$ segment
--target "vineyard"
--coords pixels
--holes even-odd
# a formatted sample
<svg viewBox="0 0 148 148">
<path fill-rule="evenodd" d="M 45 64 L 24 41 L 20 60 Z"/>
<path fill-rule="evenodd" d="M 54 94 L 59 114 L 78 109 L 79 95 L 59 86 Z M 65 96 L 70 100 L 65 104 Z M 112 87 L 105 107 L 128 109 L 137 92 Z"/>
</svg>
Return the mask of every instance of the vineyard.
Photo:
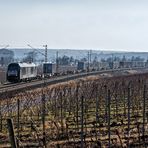
<svg viewBox="0 0 148 148">
<path fill-rule="evenodd" d="M 11 94 L 6 93 L 0 101 L 0 147 L 6 148 L 11 147 L 8 129 L 8 119 L 11 119 L 14 131 L 14 136 L 17 147 L 25 148 L 30 147 L 70 148 L 73 147 L 77 148 L 80 147 L 92 148 L 121 147 L 138 147 L 144 148 L 148 147 L 148 78 L 148 74 L 131 74 L 133 75 L 117 76 L 113 77 L 109 76 L 100 78 L 99 76 L 83 78 L 54 85 L 47 86 L 45 82 L 42 88 L 26 91 L 19 93 L 19 92 Z"/>
</svg>

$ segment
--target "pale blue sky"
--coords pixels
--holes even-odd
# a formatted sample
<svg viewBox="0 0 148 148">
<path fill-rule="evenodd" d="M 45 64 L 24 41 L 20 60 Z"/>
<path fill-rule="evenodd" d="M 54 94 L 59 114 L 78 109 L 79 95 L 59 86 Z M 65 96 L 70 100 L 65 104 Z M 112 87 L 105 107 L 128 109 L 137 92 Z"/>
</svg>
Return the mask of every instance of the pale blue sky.
<svg viewBox="0 0 148 148">
<path fill-rule="evenodd" d="M 148 0 L 0 0 L 0 45 L 8 44 L 12 47 L 28 47 L 25 45 L 29 44 L 35 47 L 39 47 L 44 44 L 48 44 L 48 48 L 59 48 L 88 49 L 110 49 L 132 51 L 148 51 Z"/>
</svg>

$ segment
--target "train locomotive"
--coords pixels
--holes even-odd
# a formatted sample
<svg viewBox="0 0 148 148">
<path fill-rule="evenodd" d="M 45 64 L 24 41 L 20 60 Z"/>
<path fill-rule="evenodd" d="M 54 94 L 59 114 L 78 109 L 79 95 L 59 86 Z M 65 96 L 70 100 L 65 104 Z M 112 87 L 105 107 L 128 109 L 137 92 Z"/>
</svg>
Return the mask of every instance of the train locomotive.
<svg viewBox="0 0 148 148">
<path fill-rule="evenodd" d="M 7 80 L 10 82 L 18 82 L 31 80 L 36 78 L 37 74 L 37 66 L 33 63 L 11 63 L 8 65 L 7 74 Z"/>
</svg>

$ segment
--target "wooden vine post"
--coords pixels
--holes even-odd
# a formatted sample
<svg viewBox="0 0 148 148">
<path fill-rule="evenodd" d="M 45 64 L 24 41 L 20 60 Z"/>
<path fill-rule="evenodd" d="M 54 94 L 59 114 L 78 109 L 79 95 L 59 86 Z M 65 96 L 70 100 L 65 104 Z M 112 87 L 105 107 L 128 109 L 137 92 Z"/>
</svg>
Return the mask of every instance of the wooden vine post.
<svg viewBox="0 0 148 148">
<path fill-rule="evenodd" d="M 146 85 L 144 85 L 143 99 L 143 121 L 142 134 L 144 143 L 145 145 L 145 109 L 146 105 L 145 107 L 146 101 Z"/>
<path fill-rule="evenodd" d="M 21 100 L 17 99 L 17 135 L 18 139 L 17 142 L 18 148 L 19 148 L 19 143 L 20 131 L 19 133 L 20 125 L 20 101 Z"/>
<path fill-rule="evenodd" d="M 85 147 L 84 146 L 84 131 L 83 127 L 84 121 L 84 104 L 83 100 L 84 102 L 84 97 L 82 95 L 81 100 L 81 148 Z"/>
<path fill-rule="evenodd" d="M 100 122 L 99 121 L 99 110 L 98 112 L 99 108 L 99 101 L 98 88 L 96 88 L 96 123 Z"/>
<path fill-rule="evenodd" d="M 0 130 L 2 133 L 3 125 L 3 121 L 1 108 L 1 101 L 0 104 Z"/>
<path fill-rule="evenodd" d="M 78 89 L 79 86 L 77 84 L 76 91 L 76 120 L 77 130 L 79 130 L 79 104 L 78 91 L 79 87 Z"/>
<path fill-rule="evenodd" d="M 45 129 L 46 131 L 45 126 L 45 94 L 43 92 L 42 97 L 42 118 L 43 132 L 43 144 L 45 148 L 46 148 L 46 133 Z"/>
<path fill-rule="evenodd" d="M 11 145 L 12 148 L 17 148 L 16 141 L 14 134 L 14 131 L 12 119 L 7 119 L 7 123 L 8 127 L 9 137 Z"/>
<path fill-rule="evenodd" d="M 61 133 L 63 134 L 64 129 L 63 128 L 63 99 L 62 92 L 60 92 L 60 105 L 61 103 L 60 108 L 60 112 L 61 126 Z"/>
<path fill-rule="evenodd" d="M 110 90 L 108 90 L 108 135 L 109 140 L 108 143 L 109 141 L 108 146 L 110 148 L 111 135 L 110 128 L 110 100 L 111 102 Z"/>
<path fill-rule="evenodd" d="M 107 109 L 108 101 L 107 90 L 107 86 L 105 84 L 104 88 L 105 86 L 105 121 L 107 124 L 107 113 L 108 115 Z"/>
<path fill-rule="evenodd" d="M 130 126 L 130 111 L 131 103 L 130 98 L 131 100 L 130 95 L 130 86 L 128 86 L 128 94 L 127 99 L 128 103 L 127 101 L 128 105 L 128 132 L 127 130 L 128 134 L 127 132 L 128 138 L 127 145 L 129 148 L 129 138 L 130 134 L 129 136 Z M 129 83 L 129 85 L 130 85 L 130 84 Z"/>
</svg>

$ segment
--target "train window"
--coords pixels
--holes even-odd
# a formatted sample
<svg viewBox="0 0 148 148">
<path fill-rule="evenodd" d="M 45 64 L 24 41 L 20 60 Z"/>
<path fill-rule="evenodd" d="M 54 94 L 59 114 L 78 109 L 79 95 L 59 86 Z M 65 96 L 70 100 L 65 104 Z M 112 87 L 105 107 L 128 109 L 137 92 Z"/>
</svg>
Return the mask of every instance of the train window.
<svg viewBox="0 0 148 148">
<path fill-rule="evenodd" d="M 26 68 L 24 66 L 22 69 L 22 74 L 24 74 L 25 76 L 26 72 Z"/>
<path fill-rule="evenodd" d="M 34 67 L 34 71 L 36 72 L 37 71 L 37 67 Z"/>
<path fill-rule="evenodd" d="M 31 74 L 33 74 L 34 68 L 35 67 L 31 67 Z"/>
<path fill-rule="evenodd" d="M 9 65 L 8 69 L 11 70 L 15 70 L 13 69 L 18 70 L 18 66 L 16 65 L 10 64 L 12 65 Z"/>
</svg>

